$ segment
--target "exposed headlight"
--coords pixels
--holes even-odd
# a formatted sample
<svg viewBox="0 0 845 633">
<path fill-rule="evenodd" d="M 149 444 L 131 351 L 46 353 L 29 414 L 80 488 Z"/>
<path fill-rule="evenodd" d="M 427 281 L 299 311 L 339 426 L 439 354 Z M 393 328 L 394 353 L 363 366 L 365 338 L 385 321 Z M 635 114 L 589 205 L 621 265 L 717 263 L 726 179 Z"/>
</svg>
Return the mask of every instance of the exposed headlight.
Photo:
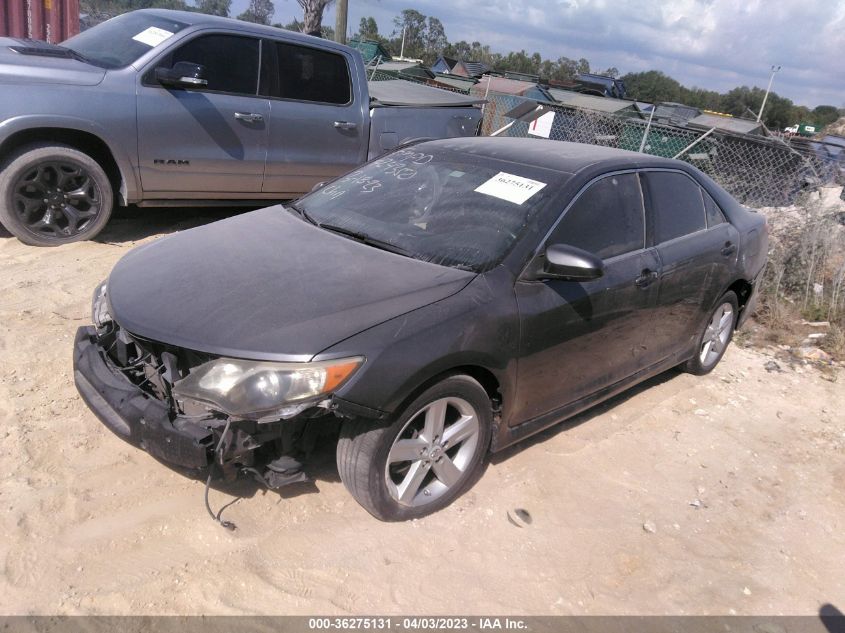
<svg viewBox="0 0 845 633">
<path fill-rule="evenodd" d="M 92 299 L 92 321 L 98 329 L 113 320 L 109 312 L 109 307 L 107 297 L 107 285 L 104 280 L 95 290 Z"/>
<path fill-rule="evenodd" d="M 188 376 L 174 384 L 173 392 L 177 399 L 191 399 L 208 405 L 232 416 L 258 420 L 276 417 L 289 417 L 308 407 L 312 399 L 329 394 L 344 384 L 363 363 L 362 356 L 328 361 L 305 363 L 279 363 L 220 358 L 194 368 Z"/>
</svg>

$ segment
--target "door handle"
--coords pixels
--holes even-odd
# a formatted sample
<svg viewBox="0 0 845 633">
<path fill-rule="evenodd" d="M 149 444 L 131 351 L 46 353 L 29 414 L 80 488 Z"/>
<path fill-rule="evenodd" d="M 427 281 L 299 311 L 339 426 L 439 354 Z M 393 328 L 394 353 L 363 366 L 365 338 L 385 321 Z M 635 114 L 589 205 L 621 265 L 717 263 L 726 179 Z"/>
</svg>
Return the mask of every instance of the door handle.
<svg viewBox="0 0 845 633">
<path fill-rule="evenodd" d="M 644 269 L 638 277 L 634 281 L 635 285 L 640 288 L 644 288 L 650 285 L 657 280 L 658 276 L 658 272 L 648 269 Z"/>
<path fill-rule="evenodd" d="M 338 129 L 345 130 L 352 130 L 357 128 L 357 123 L 353 122 L 341 121 L 334 121 L 333 126 Z"/>
<path fill-rule="evenodd" d="M 729 241 L 725 243 L 725 247 L 721 249 L 721 254 L 726 257 L 732 255 L 737 252 L 737 246 Z"/>
<path fill-rule="evenodd" d="M 263 116 L 257 113 L 239 112 L 234 112 L 234 119 L 252 123 L 259 122 L 263 121 Z"/>
</svg>

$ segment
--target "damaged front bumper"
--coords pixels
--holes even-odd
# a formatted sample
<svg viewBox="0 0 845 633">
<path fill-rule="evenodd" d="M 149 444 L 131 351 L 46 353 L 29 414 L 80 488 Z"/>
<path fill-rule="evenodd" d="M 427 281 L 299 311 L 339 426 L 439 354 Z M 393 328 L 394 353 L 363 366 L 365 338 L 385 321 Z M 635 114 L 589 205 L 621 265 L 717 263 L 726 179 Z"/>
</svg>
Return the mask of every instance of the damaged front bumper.
<svg viewBox="0 0 845 633">
<path fill-rule="evenodd" d="M 132 379 L 132 373 L 121 367 L 110 356 L 98 331 L 93 327 L 81 327 L 75 337 L 73 362 L 75 384 L 85 403 L 110 430 L 129 443 L 144 450 L 162 462 L 199 474 L 205 474 L 211 469 L 219 478 L 230 480 L 246 474 L 271 488 L 309 479 L 303 473 L 299 456 L 312 450 L 319 436 L 336 429 L 338 419 L 322 411 L 318 417 L 314 411 L 287 420 L 262 424 L 247 420 L 232 420 L 222 416 L 210 415 L 200 418 L 180 414 L 167 398 L 157 397 L 157 390 L 141 388 L 147 380 Z"/>
<path fill-rule="evenodd" d="M 77 389 L 88 406 L 109 429 L 127 442 L 144 450 L 161 460 L 183 468 L 201 470 L 209 466 L 213 449 L 213 434 L 210 429 L 191 424 L 174 424 L 167 404 L 149 395 L 120 373 L 114 365 L 108 361 L 104 352 L 97 344 L 97 335 L 94 327 L 81 327 L 77 332 L 74 345 L 74 378 Z"/>
</svg>

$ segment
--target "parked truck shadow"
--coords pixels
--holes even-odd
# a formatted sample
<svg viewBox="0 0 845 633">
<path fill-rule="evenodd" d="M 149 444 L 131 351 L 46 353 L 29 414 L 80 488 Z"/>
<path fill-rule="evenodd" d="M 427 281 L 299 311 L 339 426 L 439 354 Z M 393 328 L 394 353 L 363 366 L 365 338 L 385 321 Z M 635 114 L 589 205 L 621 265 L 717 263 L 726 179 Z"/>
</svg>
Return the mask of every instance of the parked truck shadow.
<svg viewBox="0 0 845 633">
<path fill-rule="evenodd" d="M 165 235 L 193 228 L 238 215 L 277 203 L 268 200 L 266 204 L 259 203 L 253 206 L 199 207 L 143 208 L 134 206 L 117 208 L 106 227 L 93 241 L 97 242 L 125 246 L 154 235 Z"/>
</svg>

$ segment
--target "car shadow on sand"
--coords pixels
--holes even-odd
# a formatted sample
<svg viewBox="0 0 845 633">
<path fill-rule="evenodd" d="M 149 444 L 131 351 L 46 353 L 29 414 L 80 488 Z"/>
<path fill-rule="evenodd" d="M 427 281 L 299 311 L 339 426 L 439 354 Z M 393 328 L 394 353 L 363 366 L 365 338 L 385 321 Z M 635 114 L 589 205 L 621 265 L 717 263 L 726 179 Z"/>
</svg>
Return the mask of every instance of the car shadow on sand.
<svg viewBox="0 0 845 633">
<path fill-rule="evenodd" d="M 562 422 L 556 424 L 490 456 L 489 463 L 498 464 L 538 444 L 545 442 L 561 433 L 568 431 L 583 424 L 591 421 L 644 392 L 652 388 L 677 378 L 683 374 L 680 369 L 670 369 L 635 386 Z"/>
<path fill-rule="evenodd" d="M 323 482 L 337 483 L 341 481 L 337 469 L 335 455 L 336 443 L 325 437 L 303 461 L 305 465 L 304 470 L 310 478 L 309 482 L 294 483 L 275 489 L 268 489 L 257 481 L 247 476 L 243 476 L 232 482 L 211 481 L 210 489 L 233 497 L 215 511 L 221 514 L 230 506 L 243 499 L 249 499 L 259 494 L 277 494 L 280 499 L 292 499 L 302 495 L 320 493 L 318 483 Z M 681 375 L 680 370 L 672 369 L 639 384 L 614 397 L 567 420 L 557 424 L 497 453 L 491 455 L 482 468 L 471 480 L 470 488 L 483 477 L 489 464 L 498 464 L 536 445 L 592 420 L 644 392 L 652 388 L 675 379 Z M 189 478 L 204 482 L 207 476 L 207 471 L 199 472 L 186 471 L 165 462 L 160 463 Z"/>
<path fill-rule="evenodd" d="M 211 489 L 237 498 L 227 503 L 228 505 L 238 500 L 251 498 L 259 494 L 278 494 L 280 498 L 287 499 L 319 492 L 318 482 L 338 483 L 340 479 L 336 465 L 335 454 L 336 443 L 332 441 L 319 442 L 313 451 L 302 459 L 304 465 L 303 469 L 311 481 L 294 483 L 275 489 L 267 488 L 248 474 L 243 474 L 233 481 L 212 480 L 210 485 Z M 208 475 L 208 469 L 196 471 L 184 469 L 164 461 L 156 460 L 164 466 L 189 479 L 205 482 Z"/>
<path fill-rule="evenodd" d="M 267 205 L 227 207 L 195 207 L 145 208 L 133 206 L 117 208 L 105 229 L 92 241 L 120 246 L 127 246 L 134 242 L 155 235 L 164 235 L 197 227 L 244 213 L 266 206 L 272 206 L 273 202 L 269 200 Z"/>
</svg>

